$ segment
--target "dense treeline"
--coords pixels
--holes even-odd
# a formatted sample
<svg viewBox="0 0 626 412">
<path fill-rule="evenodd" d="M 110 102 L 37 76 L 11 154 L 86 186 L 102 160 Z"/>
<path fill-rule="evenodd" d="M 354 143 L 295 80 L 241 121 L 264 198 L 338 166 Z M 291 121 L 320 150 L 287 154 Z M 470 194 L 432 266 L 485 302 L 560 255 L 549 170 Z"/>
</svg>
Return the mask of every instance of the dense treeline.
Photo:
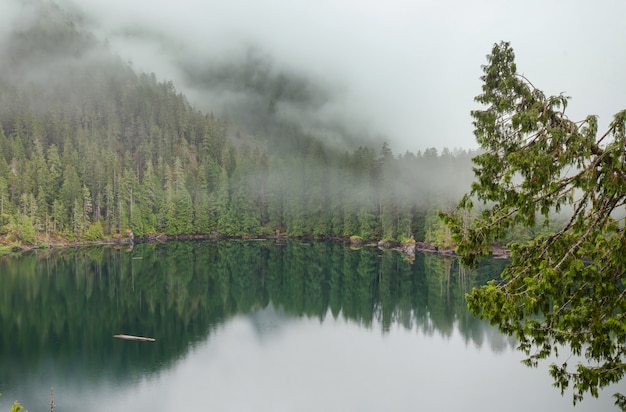
<svg viewBox="0 0 626 412">
<path fill-rule="evenodd" d="M 57 238 L 94 240 L 132 230 L 136 237 L 152 233 L 182 234 L 267 235 L 278 231 L 291 235 L 310 235 L 324 237 L 359 235 L 364 238 L 406 239 L 412 237 L 444 245 L 448 236 L 436 217 L 436 209 L 454 201 L 470 186 L 472 152 L 429 149 L 422 153 L 394 155 L 385 142 L 378 148 L 361 147 L 351 152 L 336 153 L 319 139 L 304 132 L 295 125 L 276 123 L 258 130 L 247 130 L 193 108 L 171 82 L 158 81 L 154 75 L 136 74 L 129 65 L 112 56 L 105 46 L 81 29 L 80 20 L 49 4 L 36 9 L 37 15 L 11 31 L 11 38 L 0 53 L 0 235 L 9 241 L 33 244 Z"/>
</svg>

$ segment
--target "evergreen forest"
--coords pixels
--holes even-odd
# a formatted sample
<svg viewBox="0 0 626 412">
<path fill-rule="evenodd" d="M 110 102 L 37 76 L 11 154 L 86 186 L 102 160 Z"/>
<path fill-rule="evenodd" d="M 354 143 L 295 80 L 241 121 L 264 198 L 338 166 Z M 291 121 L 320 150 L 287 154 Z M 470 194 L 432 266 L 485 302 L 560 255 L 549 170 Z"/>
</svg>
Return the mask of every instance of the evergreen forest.
<svg viewBox="0 0 626 412">
<path fill-rule="evenodd" d="M 0 242 L 8 246 L 37 245 L 68 241 L 94 241 L 130 236 L 209 236 L 246 237 L 283 235 L 296 237 L 384 239 L 425 241 L 438 246 L 450 246 L 450 233 L 437 217 L 437 210 L 454 204 L 471 185 L 473 151 L 429 148 L 419 152 L 394 154 L 383 137 L 376 147 L 358 146 L 342 150 L 295 123 L 276 117 L 275 101 L 269 101 L 265 110 L 247 117 L 262 120 L 251 123 L 203 112 L 191 105 L 170 80 L 158 80 L 154 74 L 138 72 L 108 49 L 107 45 L 85 29 L 79 16 L 73 16 L 51 3 L 35 2 L 37 16 L 11 29 L 9 39 L 0 50 Z M 264 79 L 267 89 L 289 86 L 288 80 Z"/>
</svg>

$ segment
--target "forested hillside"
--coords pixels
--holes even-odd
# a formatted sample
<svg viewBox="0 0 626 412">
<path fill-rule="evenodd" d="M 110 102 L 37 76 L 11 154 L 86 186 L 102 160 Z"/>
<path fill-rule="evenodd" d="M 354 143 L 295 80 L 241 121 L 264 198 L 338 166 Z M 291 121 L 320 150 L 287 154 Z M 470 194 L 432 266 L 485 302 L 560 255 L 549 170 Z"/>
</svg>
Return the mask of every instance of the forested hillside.
<svg viewBox="0 0 626 412">
<path fill-rule="evenodd" d="M 470 187 L 472 152 L 428 149 L 423 152 L 395 155 L 382 139 L 378 147 L 359 147 L 339 152 L 294 123 L 273 121 L 271 105 L 262 116 L 270 126 L 256 129 L 242 123 L 228 123 L 221 117 L 194 109 L 171 82 L 158 80 L 153 74 L 137 73 L 84 28 L 79 18 L 48 2 L 30 1 L 28 15 L 10 28 L 8 40 L 0 45 L 0 240 L 6 244 L 36 244 L 59 240 L 96 240 L 132 232 L 137 236 L 160 233 L 171 235 L 255 236 L 282 233 L 295 236 L 342 237 L 356 235 L 369 239 L 415 239 L 444 244 L 448 236 L 436 216 L 436 209 L 454 203 Z"/>
</svg>

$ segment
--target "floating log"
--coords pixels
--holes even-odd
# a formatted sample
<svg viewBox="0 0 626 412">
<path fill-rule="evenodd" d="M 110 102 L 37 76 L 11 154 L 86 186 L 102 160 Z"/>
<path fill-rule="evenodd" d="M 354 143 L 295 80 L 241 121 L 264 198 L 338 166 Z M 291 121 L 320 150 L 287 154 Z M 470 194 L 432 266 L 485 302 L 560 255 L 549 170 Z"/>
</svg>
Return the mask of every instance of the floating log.
<svg viewBox="0 0 626 412">
<path fill-rule="evenodd" d="M 144 337 L 129 335 L 121 334 L 120 334 L 112 336 L 115 338 L 123 339 L 128 340 L 145 341 L 154 342 L 155 340 L 154 338 Z"/>
</svg>

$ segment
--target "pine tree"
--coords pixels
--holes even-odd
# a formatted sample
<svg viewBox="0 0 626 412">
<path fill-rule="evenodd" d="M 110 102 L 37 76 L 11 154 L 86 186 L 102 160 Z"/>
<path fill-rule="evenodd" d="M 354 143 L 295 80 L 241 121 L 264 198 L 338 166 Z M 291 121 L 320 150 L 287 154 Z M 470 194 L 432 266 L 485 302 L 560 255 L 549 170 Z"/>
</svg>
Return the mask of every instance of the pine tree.
<svg viewBox="0 0 626 412">
<path fill-rule="evenodd" d="M 511 245 L 511 261 L 502 274 L 502 280 L 473 290 L 468 296 L 468 305 L 473 312 L 489 319 L 503 332 L 517 337 L 520 349 L 527 355 L 526 364 L 534 366 L 565 346 L 581 361 L 573 368 L 567 362 L 551 365 L 550 372 L 557 386 L 563 391 L 572 385 L 574 404 L 587 393 L 597 397 L 599 389 L 622 379 L 626 373 L 626 302 L 624 298 L 626 265 L 625 253 L 626 227 L 616 219 L 616 212 L 622 213 L 626 198 L 626 110 L 617 112 L 606 133 L 598 135 L 598 122 L 596 116 L 589 116 L 581 122 L 574 122 L 565 116 L 568 100 L 565 96 L 547 96 L 517 71 L 514 52 L 509 43 L 494 44 L 483 70 L 482 93 L 475 98 L 483 107 L 472 112 L 476 137 L 483 153 L 475 158 L 475 180 L 471 194 L 463 198 L 456 213 L 442 215 L 451 229 L 465 264 L 476 265 L 480 257 L 489 253 L 492 242 L 500 240 L 515 226 L 532 227 L 541 219 L 548 223 L 556 211 L 566 216 L 565 224 L 558 230 L 529 241 Z M 482 202 L 484 208 L 478 217 L 469 219 L 475 201 Z M 626 397 L 616 393 L 618 407 L 626 408 Z"/>
<path fill-rule="evenodd" d="M 87 231 L 89 227 L 91 220 L 90 215 L 93 211 L 93 207 L 92 198 L 88 188 L 83 184 L 82 195 L 82 223 L 81 234 Z"/>
</svg>

